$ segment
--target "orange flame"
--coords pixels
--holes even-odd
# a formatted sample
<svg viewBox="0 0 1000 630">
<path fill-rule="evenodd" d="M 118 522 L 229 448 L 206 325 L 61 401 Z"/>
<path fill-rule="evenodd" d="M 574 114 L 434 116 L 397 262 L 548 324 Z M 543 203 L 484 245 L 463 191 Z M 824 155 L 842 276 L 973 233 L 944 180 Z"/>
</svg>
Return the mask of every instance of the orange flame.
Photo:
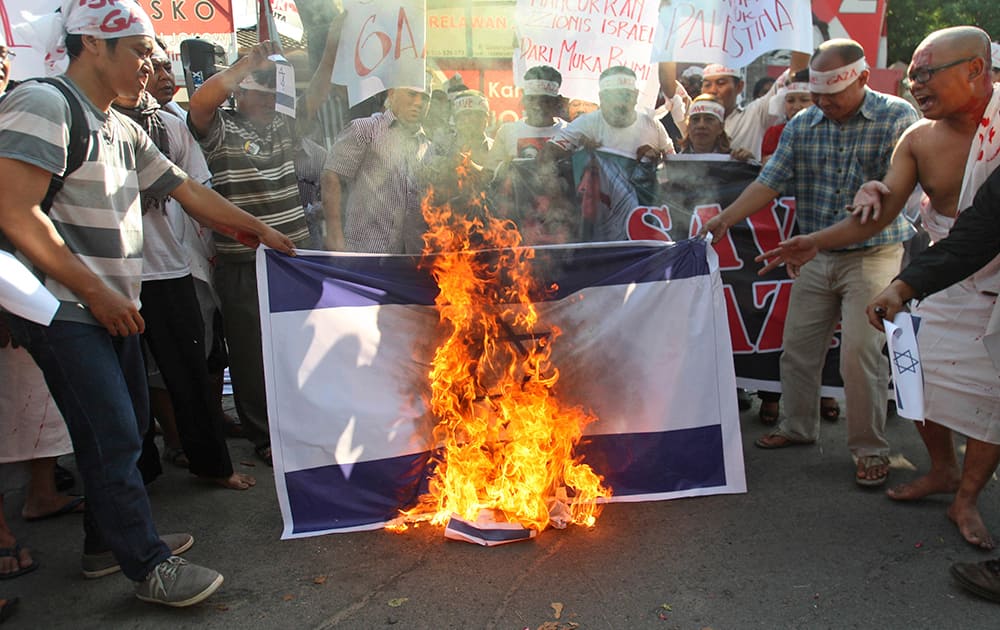
<svg viewBox="0 0 1000 630">
<path fill-rule="evenodd" d="M 449 190 L 440 186 L 426 195 L 421 208 L 427 225 L 424 254 L 440 290 L 437 300 L 444 337 L 432 360 L 430 408 L 437 421 L 433 435 L 440 449 L 428 490 L 417 506 L 403 515 L 408 520 L 429 517 L 434 524 L 445 524 L 453 514 L 473 522 L 483 510 L 492 511 L 495 521 L 507 520 L 540 531 L 550 524 L 562 527 L 569 523 L 593 525 L 600 511 L 598 500 L 611 496 L 598 474 L 573 453 L 585 426 L 596 419 L 579 408 L 566 406 L 553 394 L 560 372 L 550 362 L 553 341 L 560 335 L 557 327 L 543 335 L 533 334 L 540 319 L 530 296 L 537 285 L 531 272 L 534 249 L 520 247 L 521 237 L 512 222 L 493 218 L 485 207 L 485 196 L 471 185 L 468 159 L 458 169 L 458 180 Z"/>
</svg>

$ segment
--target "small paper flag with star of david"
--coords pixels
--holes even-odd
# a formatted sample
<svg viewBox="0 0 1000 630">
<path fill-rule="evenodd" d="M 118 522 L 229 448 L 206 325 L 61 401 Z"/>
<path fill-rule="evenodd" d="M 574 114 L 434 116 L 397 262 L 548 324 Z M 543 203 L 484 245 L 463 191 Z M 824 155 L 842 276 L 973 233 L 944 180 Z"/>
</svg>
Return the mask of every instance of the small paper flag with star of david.
<svg viewBox="0 0 1000 630">
<path fill-rule="evenodd" d="M 913 420 L 924 421 L 923 374 L 915 334 L 913 317 L 907 312 L 899 312 L 894 321 L 882 320 L 885 329 L 896 399 L 897 412 L 900 416 Z"/>
</svg>

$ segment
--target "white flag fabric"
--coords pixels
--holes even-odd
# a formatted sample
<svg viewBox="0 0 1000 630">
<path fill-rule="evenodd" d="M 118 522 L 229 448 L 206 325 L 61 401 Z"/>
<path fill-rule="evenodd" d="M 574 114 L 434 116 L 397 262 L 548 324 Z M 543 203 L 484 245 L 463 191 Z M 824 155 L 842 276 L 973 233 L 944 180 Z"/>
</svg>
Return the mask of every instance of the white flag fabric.
<svg viewBox="0 0 1000 630">
<path fill-rule="evenodd" d="M 745 66 L 765 52 L 782 49 L 812 53 L 813 46 L 812 8 L 809 0 L 743 0 L 739 2 L 728 0 L 675 0 L 661 7 L 653 48 L 653 61 L 715 63 L 737 68 Z"/>
<path fill-rule="evenodd" d="M 257 259 L 265 372 L 275 478 L 284 522 L 283 538 L 380 528 L 410 506 L 426 487 L 433 421 L 424 402 L 430 391 L 428 376 L 438 334 L 437 286 L 417 256 L 301 252 L 297 258 L 262 249 Z M 669 244 L 646 242 L 536 247 L 534 265 L 542 287 L 559 287 L 533 298 L 540 315 L 537 330 L 511 332 L 507 344 L 531 344 L 556 325 L 563 331 L 553 345 L 552 365 L 561 371 L 555 394 L 571 405 L 580 405 L 597 416 L 575 451 L 612 487 L 612 501 L 640 501 L 746 491 L 734 372 L 725 303 L 717 263 L 702 239 Z"/>
<path fill-rule="evenodd" d="M 59 302 L 39 281 L 35 275 L 17 258 L 8 252 L 0 250 L 0 304 L 5 310 L 36 323 L 48 326 L 58 310 Z"/>
<path fill-rule="evenodd" d="M 915 319 L 918 323 L 920 318 L 913 318 L 909 312 L 899 312 L 893 322 L 883 320 L 889 354 L 897 411 L 900 416 L 917 421 L 924 421 L 924 400 L 923 377 L 915 331 Z"/>
<path fill-rule="evenodd" d="M 424 0 L 381 0 L 376 3 L 369 0 L 344 0 L 345 19 L 332 75 L 332 82 L 347 86 L 349 105 L 354 105 L 389 88 L 412 88 L 424 90 L 426 85 L 426 10 Z"/>
</svg>

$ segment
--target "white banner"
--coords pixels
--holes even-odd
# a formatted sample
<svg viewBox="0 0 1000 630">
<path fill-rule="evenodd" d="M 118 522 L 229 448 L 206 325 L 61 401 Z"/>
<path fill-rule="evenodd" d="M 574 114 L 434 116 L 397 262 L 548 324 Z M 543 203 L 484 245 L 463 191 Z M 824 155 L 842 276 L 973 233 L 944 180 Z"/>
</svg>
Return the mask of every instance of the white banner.
<svg viewBox="0 0 1000 630">
<path fill-rule="evenodd" d="M 334 83 L 348 86 L 349 105 L 354 105 L 389 88 L 398 87 L 424 88 L 426 84 L 426 61 L 425 54 L 426 12 L 424 0 L 399 0 L 374 3 L 370 0 L 345 0 L 343 8 L 347 11 L 332 77 Z"/>
<path fill-rule="evenodd" d="M 737 68 L 745 66 L 765 52 L 782 49 L 805 52 L 813 52 L 812 11 L 809 0 L 683 0 L 675 0 L 661 8 L 652 57 L 656 61 L 715 63 Z"/>
<path fill-rule="evenodd" d="M 639 105 L 653 109 L 659 89 L 657 65 L 650 61 L 653 44 L 656 19 L 656 3 L 651 1 L 554 3 L 535 0 L 518 0 L 515 15 L 518 45 L 514 52 L 514 79 L 519 85 L 527 68 L 539 65 L 549 65 L 559 70 L 563 77 L 561 95 L 598 103 L 598 78 L 602 71 L 612 66 L 625 65 L 636 71 L 640 92 Z M 558 4 L 559 10 L 552 9 Z"/>
</svg>

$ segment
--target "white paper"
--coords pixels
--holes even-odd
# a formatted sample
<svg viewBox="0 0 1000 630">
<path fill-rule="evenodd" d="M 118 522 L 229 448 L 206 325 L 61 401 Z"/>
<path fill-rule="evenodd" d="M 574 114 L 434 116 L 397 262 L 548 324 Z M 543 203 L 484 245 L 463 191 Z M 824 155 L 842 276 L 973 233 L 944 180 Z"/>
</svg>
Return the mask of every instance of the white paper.
<svg viewBox="0 0 1000 630">
<path fill-rule="evenodd" d="M 0 250 L 0 306 L 14 314 L 45 326 L 50 324 L 59 306 L 59 302 L 18 259 L 6 251 Z"/>
<path fill-rule="evenodd" d="M 276 112 L 290 116 L 295 118 L 296 99 L 294 69 L 284 56 L 277 54 L 268 56 L 276 65 L 276 93 L 275 108 Z"/>
<path fill-rule="evenodd" d="M 424 0 L 381 0 L 377 3 L 370 0 L 344 0 L 345 18 L 332 76 L 334 83 L 347 86 L 349 105 L 354 105 L 389 88 L 411 88 L 423 90 L 426 85 L 426 12 Z"/>
<path fill-rule="evenodd" d="M 738 2 L 719 0 L 676 0 L 660 8 L 659 19 L 653 43 L 653 61 L 719 63 L 729 67 L 742 68 L 765 52 L 782 49 L 811 52 L 813 48 L 812 10 L 809 0 L 787 0 L 781 3 L 770 0 L 742 0 Z"/>
<path fill-rule="evenodd" d="M 917 421 L 924 421 L 923 377 L 912 317 L 909 312 L 901 312 L 897 314 L 894 322 L 883 320 L 885 330 L 894 387 L 895 387 L 897 412 L 900 416 Z"/>
</svg>

